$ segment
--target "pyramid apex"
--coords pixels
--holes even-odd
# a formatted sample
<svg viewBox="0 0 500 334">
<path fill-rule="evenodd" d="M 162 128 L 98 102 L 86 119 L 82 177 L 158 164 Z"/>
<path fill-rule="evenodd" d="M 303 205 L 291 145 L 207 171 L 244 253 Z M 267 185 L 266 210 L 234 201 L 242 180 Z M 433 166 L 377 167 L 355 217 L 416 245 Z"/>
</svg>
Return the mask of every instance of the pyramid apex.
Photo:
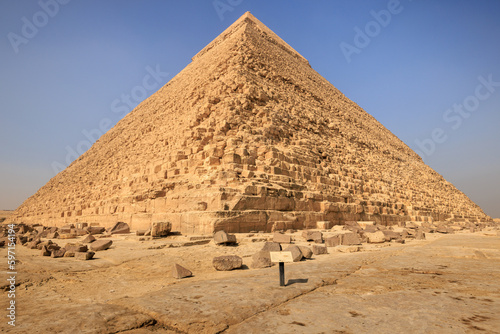
<svg viewBox="0 0 500 334">
<path fill-rule="evenodd" d="M 305 62 L 310 66 L 308 61 L 294 49 L 289 45 L 269 28 L 248 11 L 247 11 L 217 37 L 204 48 L 193 57 L 191 61 L 194 61 L 202 56 L 207 52 L 221 43 L 225 40 L 231 35 L 237 31 L 244 25 L 258 30 L 264 34 L 266 38 L 271 39 L 283 49 L 298 59 Z"/>
</svg>

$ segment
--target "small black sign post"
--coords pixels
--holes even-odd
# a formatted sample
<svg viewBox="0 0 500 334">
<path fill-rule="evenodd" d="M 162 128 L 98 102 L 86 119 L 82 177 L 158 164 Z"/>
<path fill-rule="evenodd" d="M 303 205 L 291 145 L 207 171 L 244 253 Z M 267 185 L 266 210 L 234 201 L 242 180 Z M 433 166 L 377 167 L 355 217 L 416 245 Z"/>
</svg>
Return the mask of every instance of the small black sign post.
<svg viewBox="0 0 500 334">
<path fill-rule="evenodd" d="M 279 262 L 279 268 L 280 282 L 280 286 L 285 286 L 285 271 L 284 262 Z"/>
<path fill-rule="evenodd" d="M 284 252 L 270 252 L 271 262 L 275 262 L 274 263 L 278 262 L 279 266 L 279 276 L 280 286 L 286 286 L 285 281 L 285 270 L 284 263 L 287 262 L 293 262 L 292 252 L 286 251 Z"/>
</svg>

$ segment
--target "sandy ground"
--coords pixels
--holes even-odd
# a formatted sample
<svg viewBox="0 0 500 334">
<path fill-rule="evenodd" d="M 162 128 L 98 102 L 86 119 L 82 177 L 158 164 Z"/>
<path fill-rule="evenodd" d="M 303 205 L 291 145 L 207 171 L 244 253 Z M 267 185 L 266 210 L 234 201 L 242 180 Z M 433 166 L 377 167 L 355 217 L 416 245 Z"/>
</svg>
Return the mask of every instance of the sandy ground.
<svg viewBox="0 0 500 334">
<path fill-rule="evenodd" d="M 70 258 L 40 257 L 40 251 L 18 246 L 16 250 L 17 267 L 16 282 L 16 327 L 8 326 L 7 309 L 9 299 L 5 291 L 0 306 L 4 313 L 0 331 L 15 333 L 317 333 L 500 333 L 500 238 L 494 230 L 476 233 L 428 234 L 425 241 L 409 241 L 405 245 L 390 243 L 375 245 L 364 244 L 360 252 L 345 253 L 329 247 L 329 254 L 316 256 L 312 259 L 285 265 L 287 286 L 279 287 L 278 266 L 262 269 L 250 269 L 251 255 L 261 248 L 269 235 L 237 234 L 239 246 L 217 246 L 203 238 L 180 236 L 144 241 L 133 235 L 114 236 L 112 249 L 96 253 L 94 261 L 80 261 Z M 242 256 L 244 269 L 218 273 L 212 266 L 212 257 L 233 254 Z M 179 280 L 172 278 L 171 269 L 175 262 L 191 270 L 195 276 Z M 7 276 L 7 251 L 4 247 L 1 251 L 3 282 Z M 310 246 L 296 233 L 297 244 Z M 74 240 L 56 240 L 61 246 Z"/>
</svg>

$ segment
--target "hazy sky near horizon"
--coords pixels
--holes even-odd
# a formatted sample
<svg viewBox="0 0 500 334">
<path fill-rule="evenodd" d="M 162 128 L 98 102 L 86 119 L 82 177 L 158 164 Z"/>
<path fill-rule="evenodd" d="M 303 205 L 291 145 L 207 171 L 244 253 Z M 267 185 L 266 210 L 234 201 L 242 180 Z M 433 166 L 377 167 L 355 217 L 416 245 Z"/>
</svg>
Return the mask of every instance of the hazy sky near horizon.
<svg viewBox="0 0 500 334">
<path fill-rule="evenodd" d="M 5 0 L 0 2 L 0 209 L 14 209 L 89 147 L 105 131 L 135 106 L 167 82 L 188 64 L 193 56 L 248 10 L 306 58 L 314 69 L 422 156 L 425 162 L 452 183 L 493 217 L 500 217 L 500 42 L 500 0 L 467 0 L 315 1 L 227 0 L 213 1 L 107 0 L 45 0 L 37 1 Z"/>
</svg>

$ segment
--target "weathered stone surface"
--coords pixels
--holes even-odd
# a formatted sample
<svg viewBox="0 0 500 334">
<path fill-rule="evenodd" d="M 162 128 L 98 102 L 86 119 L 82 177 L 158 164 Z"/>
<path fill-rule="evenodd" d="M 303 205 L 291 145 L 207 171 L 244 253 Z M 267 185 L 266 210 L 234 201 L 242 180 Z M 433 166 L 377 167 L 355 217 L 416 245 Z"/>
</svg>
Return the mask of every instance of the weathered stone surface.
<svg viewBox="0 0 500 334">
<path fill-rule="evenodd" d="M 333 247 L 337 246 L 341 244 L 341 235 L 336 235 L 334 236 L 328 237 L 325 239 L 325 243 L 327 247 Z"/>
<path fill-rule="evenodd" d="M 276 242 L 266 242 L 261 250 L 264 251 L 271 252 L 269 251 L 277 252 L 281 251 L 281 247 L 280 243 Z"/>
<path fill-rule="evenodd" d="M 113 243 L 112 240 L 104 240 L 100 239 L 102 240 L 97 240 L 90 244 L 90 249 L 93 251 L 98 251 L 107 250 L 112 244 Z"/>
<path fill-rule="evenodd" d="M 90 251 L 86 251 L 88 252 L 76 252 L 74 255 L 75 259 L 78 260 L 90 260 L 94 257 L 95 253 L 96 252 Z"/>
<path fill-rule="evenodd" d="M 346 233 L 342 235 L 341 242 L 342 245 L 357 245 L 361 244 L 361 241 L 357 233 Z"/>
<path fill-rule="evenodd" d="M 418 240 L 425 240 L 426 238 L 425 234 L 422 230 L 418 230 L 415 236 L 415 239 Z"/>
<path fill-rule="evenodd" d="M 74 239 L 78 237 L 76 233 L 60 233 L 58 238 L 61 239 Z"/>
<path fill-rule="evenodd" d="M 87 245 L 77 244 L 67 243 L 64 248 L 65 248 L 67 252 L 74 252 L 72 253 L 81 252 L 87 252 L 88 248 Z"/>
<path fill-rule="evenodd" d="M 411 221 L 407 221 L 405 224 L 405 227 L 409 229 L 417 229 L 419 227 L 416 223 Z"/>
<path fill-rule="evenodd" d="M 262 268 L 271 267 L 272 263 L 270 257 L 270 251 L 262 250 L 252 255 L 252 262 L 251 267 L 254 268 Z"/>
<path fill-rule="evenodd" d="M 273 242 L 279 243 L 282 244 L 290 244 L 291 242 L 291 236 L 286 234 L 276 233 L 273 236 Z"/>
<path fill-rule="evenodd" d="M 318 221 L 316 225 L 316 228 L 319 229 L 331 229 L 333 225 L 333 222 L 329 221 Z"/>
<path fill-rule="evenodd" d="M 401 239 L 401 234 L 395 232 L 390 230 L 382 230 L 383 234 L 384 232 L 385 240 L 388 241 L 394 240 L 398 239 Z"/>
<path fill-rule="evenodd" d="M 371 228 L 371 226 L 375 226 L 376 224 L 376 222 L 374 221 L 358 221 L 355 223 L 363 229 L 365 229 L 370 226 Z"/>
<path fill-rule="evenodd" d="M 126 234 L 130 233 L 130 228 L 128 224 L 123 222 L 116 222 L 109 230 L 108 228 L 108 232 L 113 235 L 114 234 Z"/>
<path fill-rule="evenodd" d="M 242 258 L 238 256 L 234 255 L 229 255 L 227 256 L 223 256 L 215 257 L 212 262 L 214 267 L 217 271 L 229 271 L 235 269 L 241 268 L 242 264 Z"/>
<path fill-rule="evenodd" d="M 219 245 L 223 244 L 227 245 L 228 244 L 234 244 L 237 242 L 236 237 L 234 234 L 229 234 L 222 230 L 220 231 L 219 231 L 214 234 L 214 240 L 215 244 Z"/>
<path fill-rule="evenodd" d="M 66 252 L 67 251 L 63 248 L 58 248 L 60 249 L 56 249 L 52 250 L 51 255 L 51 257 L 56 258 L 63 257 Z"/>
<path fill-rule="evenodd" d="M 168 236 L 172 229 L 172 224 L 169 222 L 153 222 L 151 228 L 151 236 L 154 237 L 164 237 Z"/>
<path fill-rule="evenodd" d="M 105 232 L 105 228 L 100 226 L 90 226 L 86 228 L 89 234 L 93 235 L 97 234 L 101 234 Z"/>
<path fill-rule="evenodd" d="M 91 243 L 95 241 L 97 239 L 91 234 L 87 235 L 82 241 L 82 243 Z"/>
<path fill-rule="evenodd" d="M 328 254 L 328 251 L 326 246 L 314 245 L 312 247 L 312 251 L 314 255 L 317 255 Z"/>
<path fill-rule="evenodd" d="M 59 237 L 59 233 L 56 231 L 55 232 L 51 232 L 46 235 L 46 238 L 49 239 L 54 239 Z"/>
<path fill-rule="evenodd" d="M 311 249 L 309 247 L 305 246 L 298 246 L 302 254 L 305 259 L 310 259 L 312 257 L 313 253 Z"/>
<path fill-rule="evenodd" d="M 366 233 L 364 234 L 368 237 L 367 238 L 368 243 L 382 243 L 386 241 L 386 239 L 384 233 L 381 231 L 376 231 L 378 232 L 370 233 Z"/>
<path fill-rule="evenodd" d="M 49 251 L 45 245 L 43 247 L 42 245 L 41 254 L 43 256 L 51 256 L 51 252 Z"/>
<path fill-rule="evenodd" d="M 38 239 L 31 241 L 25 244 L 24 246 L 25 246 L 30 249 L 37 249 L 37 246 L 40 242 L 40 240 Z"/>
<path fill-rule="evenodd" d="M 192 276 L 193 275 L 191 271 L 182 266 L 178 264 L 174 264 L 172 268 L 172 277 L 179 279 L 180 279 Z"/>
<path fill-rule="evenodd" d="M 303 255 L 299 247 L 295 245 L 290 245 L 283 250 L 284 251 L 288 251 L 292 253 L 293 262 L 297 262 L 303 259 Z"/>
<path fill-rule="evenodd" d="M 323 234 L 319 231 L 313 231 L 305 230 L 307 231 L 303 231 L 302 236 L 306 241 L 313 241 L 317 243 L 322 243 L 323 241 Z"/>
<path fill-rule="evenodd" d="M 348 253 L 357 252 L 360 250 L 360 246 L 353 246 L 341 245 L 337 247 L 336 246 L 335 251 L 344 253 Z"/>
</svg>

